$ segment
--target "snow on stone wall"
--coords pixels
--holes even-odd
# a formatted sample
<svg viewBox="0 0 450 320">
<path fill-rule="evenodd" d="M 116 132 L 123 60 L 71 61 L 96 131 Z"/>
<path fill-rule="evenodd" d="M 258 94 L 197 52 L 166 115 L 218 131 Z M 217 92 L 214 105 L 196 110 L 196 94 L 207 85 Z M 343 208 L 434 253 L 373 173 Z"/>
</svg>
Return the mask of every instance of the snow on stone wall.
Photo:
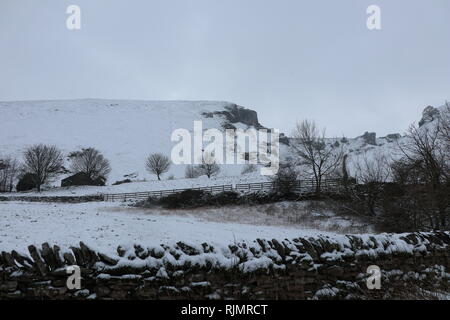
<svg viewBox="0 0 450 320">
<path fill-rule="evenodd" d="M 67 249 L 45 243 L 39 248 L 29 246 L 29 253 L 9 252 L 2 251 L 0 257 L 0 299 L 25 298 L 73 299 L 84 298 L 145 299 L 171 299 L 175 298 L 220 299 L 226 298 L 243 299 L 294 299 L 351 298 L 365 290 L 366 268 L 371 265 L 378 265 L 382 271 L 382 285 L 385 290 L 397 282 L 407 283 L 411 281 L 436 284 L 449 282 L 450 232 L 333 236 L 322 236 L 292 239 L 283 241 L 258 239 L 252 242 L 233 243 L 227 247 L 215 248 L 205 243 L 197 244 L 180 242 L 172 246 L 161 245 L 149 247 L 139 245 L 118 247 L 115 255 L 107 255 L 97 252 L 83 243 Z M 79 290 L 69 290 L 66 286 L 67 275 L 66 267 L 70 265 L 80 265 L 83 279 Z"/>
</svg>

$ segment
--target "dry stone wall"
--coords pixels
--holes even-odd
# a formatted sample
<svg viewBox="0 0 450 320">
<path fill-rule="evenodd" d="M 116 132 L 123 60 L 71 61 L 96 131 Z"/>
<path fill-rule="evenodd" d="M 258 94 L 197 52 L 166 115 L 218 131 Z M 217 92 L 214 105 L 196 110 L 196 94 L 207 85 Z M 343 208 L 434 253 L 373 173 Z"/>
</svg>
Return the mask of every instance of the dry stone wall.
<svg viewBox="0 0 450 320">
<path fill-rule="evenodd" d="M 399 285 L 408 286 L 412 283 L 422 285 L 444 285 L 449 283 L 450 233 L 446 232 L 371 235 L 323 236 L 285 240 L 270 240 L 258 239 L 254 241 L 232 244 L 227 247 L 214 247 L 205 243 L 200 245 L 180 242 L 174 245 L 140 246 L 119 246 L 115 254 L 106 254 L 94 250 L 82 242 L 77 246 L 66 249 L 44 243 L 41 248 L 29 245 L 27 253 L 1 251 L 0 259 L 0 299 L 323 299 L 382 298 L 389 289 Z M 381 290 L 368 290 L 366 286 L 366 268 L 371 265 L 378 265 L 382 271 Z M 66 285 L 67 278 L 66 267 L 74 264 L 81 268 L 81 288 L 69 290 Z"/>
</svg>

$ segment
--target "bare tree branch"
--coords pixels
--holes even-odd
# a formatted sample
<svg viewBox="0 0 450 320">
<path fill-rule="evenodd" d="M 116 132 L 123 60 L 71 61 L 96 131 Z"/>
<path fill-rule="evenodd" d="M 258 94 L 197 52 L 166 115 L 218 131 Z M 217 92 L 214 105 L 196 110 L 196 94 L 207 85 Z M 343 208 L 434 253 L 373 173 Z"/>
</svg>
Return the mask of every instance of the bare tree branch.
<svg viewBox="0 0 450 320">
<path fill-rule="evenodd" d="M 215 160 L 213 156 L 206 154 L 203 158 L 202 164 L 198 165 L 198 169 L 200 173 L 205 175 L 209 178 L 213 177 L 212 176 L 216 175 L 220 172 L 220 168 L 219 165 L 217 165 Z"/>
<path fill-rule="evenodd" d="M 94 180 L 100 177 L 106 178 L 111 171 L 111 168 L 108 160 L 97 150 L 93 148 L 83 149 L 81 152 L 76 152 L 72 160 L 71 166 L 71 170 L 76 173 L 82 172 L 86 174 L 90 179 Z"/>
<path fill-rule="evenodd" d="M 311 171 L 316 183 L 316 193 L 320 193 L 321 189 L 321 185 L 323 178 L 334 173 L 342 161 L 343 155 L 343 151 L 341 147 L 336 147 L 331 144 L 327 144 L 325 137 L 325 128 L 320 132 L 315 123 L 307 120 L 298 122 L 294 131 L 293 136 L 295 140 L 292 145 L 293 148 L 300 157 L 301 161 L 300 164 L 303 164 L 310 168 Z"/>
</svg>

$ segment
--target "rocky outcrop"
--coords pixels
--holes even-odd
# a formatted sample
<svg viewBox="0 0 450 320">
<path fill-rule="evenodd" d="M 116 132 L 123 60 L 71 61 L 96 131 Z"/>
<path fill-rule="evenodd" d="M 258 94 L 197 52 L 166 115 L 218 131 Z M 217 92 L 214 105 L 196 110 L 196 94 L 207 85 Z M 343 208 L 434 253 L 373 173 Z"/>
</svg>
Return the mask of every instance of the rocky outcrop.
<svg viewBox="0 0 450 320">
<path fill-rule="evenodd" d="M 365 132 L 363 135 L 358 137 L 359 138 L 363 138 L 365 142 L 366 143 L 372 145 L 377 145 L 376 142 L 376 133 L 374 132 Z"/>
<path fill-rule="evenodd" d="M 259 123 L 257 113 L 256 111 L 252 110 L 233 104 L 233 105 L 225 107 L 226 111 L 221 112 L 227 119 L 231 123 L 237 123 L 239 122 L 251 126 L 255 127 L 257 130 L 264 127 Z"/>
<path fill-rule="evenodd" d="M 440 110 L 432 106 L 429 106 L 424 109 L 422 114 L 422 118 L 419 122 L 419 127 L 423 126 L 425 124 L 433 121 L 439 118 L 440 114 Z"/>
<path fill-rule="evenodd" d="M 234 128 L 234 126 L 230 126 L 230 124 L 238 123 L 242 123 L 251 126 L 255 127 L 256 129 L 265 128 L 259 123 L 258 119 L 257 112 L 253 110 L 242 107 L 235 104 L 231 104 L 228 106 L 226 106 L 224 111 L 217 111 L 210 113 L 203 113 L 203 117 L 212 117 L 215 115 L 223 116 L 226 121 L 224 124 L 224 128 Z"/>
<path fill-rule="evenodd" d="M 0 255 L 0 299 L 203 299 L 333 299 L 386 298 L 398 288 L 407 288 L 418 284 L 426 288 L 427 283 L 437 288 L 448 283 L 450 276 L 448 269 L 450 265 L 450 232 L 434 232 L 430 233 L 330 236 L 303 237 L 294 239 L 276 240 L 258 239 L 252 242 L 233 243 L 226 247 L 216 248 L 207 243 L 197 244 L 179 242 L 173 245 L 159 245 L 148 247 L 139 245 L 119 246 L 116 254 L 105 254 L 94 250 L 82 242 L 69 250 L 43 243 L 42 248 L 28 246 L 29 254 L 2 251 Z M 80 289 L 67 289 L 67 266 L 76 265 L 80 268 L 82 278 Z M 374 265 L 379 267 L 381 274 L 381 290 L 368 290 L 366 285 L 369 275 L 367 268 Z"/>
<path fill-rule="evenodd" d="M 256 111 L 239 106 L 235 104 L 229 104 L 231 105 L 225 106 L 224 111 L 206 112 L 202 112 L 202 116 L 206 118 L 211 118 L 215 116 L 220 116 L 226 121 L 222 122 L 222 129 L 231 129 L 236 130 L 235 123 L 241 123 L 256 129 L 268 129 L 261 125 L 258 120 L 258 116 Z M 279 142 L 289 146 L 289 138 L 282 133 L 280 133 Z"/>
<path fill-rule="evenodd" d="M 395 134 L 390 134 L 386 135 L 386 137 L 385 138 L 390 141 L 395 141 L 401 138 L 401 134 L 397 133 L 393 133 Z"/>
</svg>

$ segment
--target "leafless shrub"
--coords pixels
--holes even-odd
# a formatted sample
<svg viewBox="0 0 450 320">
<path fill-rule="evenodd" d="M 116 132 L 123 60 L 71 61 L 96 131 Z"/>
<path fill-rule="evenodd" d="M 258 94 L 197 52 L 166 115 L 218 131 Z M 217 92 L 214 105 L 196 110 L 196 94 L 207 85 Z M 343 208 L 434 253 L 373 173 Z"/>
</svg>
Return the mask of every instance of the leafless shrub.
<svg viewBox="0 0 450 320">
<path fill-rule="evenodd" d="M 185 171 L 185 178 L 192 179 L 199 177 L 201 175 L 195 166 L 191 165 L 187 165 Z"/>
<path fill-rule="evenodd" d="M 367 210 L 370 216 L 376 216 L 376 210 L 380 203 L 380 199 L 384 189 L 385 184 L 389 179 L 391 175 L 390 170 L 390 163 L 384 154 L 378 152 L 373 154 L 369 154 L 365 151 L 357 160 L 355 165 L 356 179 L 359 185 L 358 185 L 351 189 L 349 193 L 353 198 L 354 201 L 361 203 L 364 207 L 361 211 L 366 211 Z"/>
<path fill-rule="evenodd" d="M 211 156 L 206 154 L 203 158 L 203 163 L 198 166 L 198 170 L 201 174 L 205 175 L 209 178 L 216 175 L 220 172 L 220 166 L 216 164 L 216 160 Z"/>
<path fill-rule="evenodd" d="M 292 194 L 297 182 L 298 174 L 296 170 L 294 165 L 289 163 L 281 163 L 278 171 L 271 179 L 274 186 L 274 190 L 279 193 L 283 195 L 287 195 Z"/>
</svg>

